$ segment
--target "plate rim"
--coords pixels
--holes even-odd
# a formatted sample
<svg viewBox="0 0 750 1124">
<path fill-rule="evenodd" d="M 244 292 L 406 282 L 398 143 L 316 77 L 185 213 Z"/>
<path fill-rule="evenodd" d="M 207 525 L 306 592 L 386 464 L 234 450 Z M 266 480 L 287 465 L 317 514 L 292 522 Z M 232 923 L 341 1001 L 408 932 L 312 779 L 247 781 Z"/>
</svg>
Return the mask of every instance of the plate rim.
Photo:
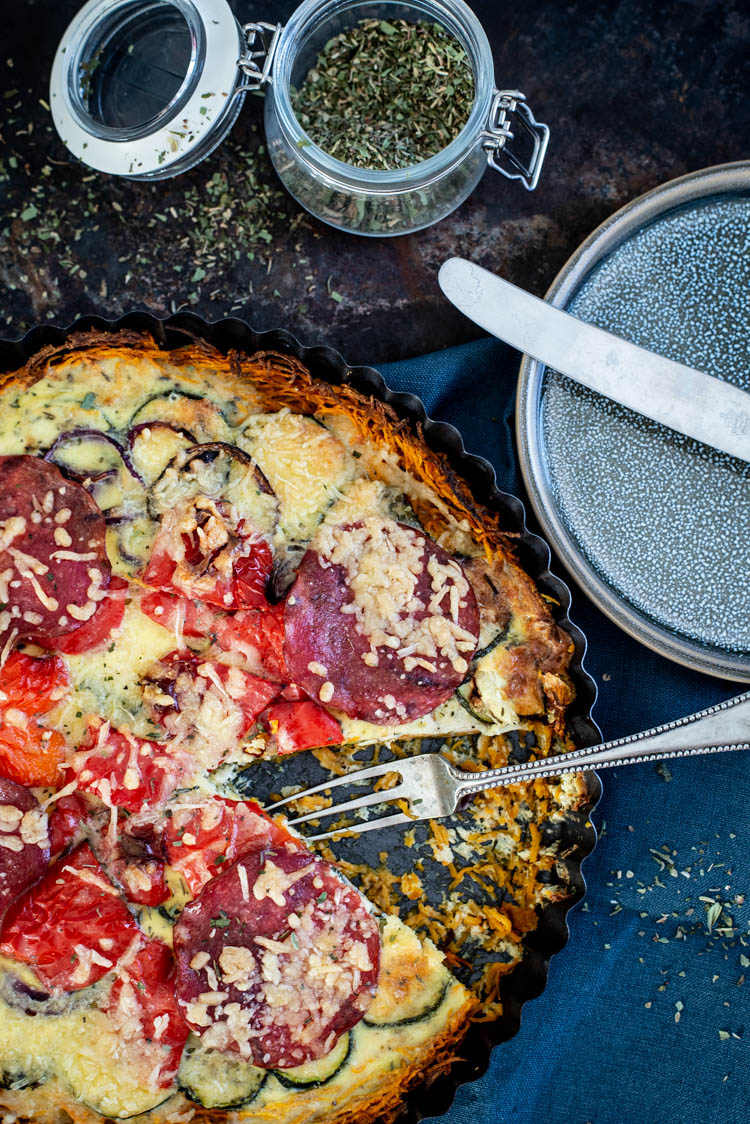
<svg viewBox="0 0 750 1124">
<path fill-rule="evenodd" d="M 467 451 L 460 431 L 450 423 L 433 419 L 416 393 L 393 391 L 379 370 L 367 365 L 349 366 L 339 352 L 324 344 L 305 345 L 285 328 L 256 329 L 241 317 L 225 317 L 210 321 L 187 309 L 161 317 L 140 308 L 109 319 L 99 314 L 82 314 L 66 326 L 54 321 L 32 327 L 19 338 L 0 337 L 0 374 L 20 367 L 46 344 L 62 344 L 75 334 L 88 331 L 115 332 L 130 329 L 150 332 L 158 346 L 166 351 L 199 337 L 224 352 L 234 349 L 251 353 L 271 349 L 290 354 L 305 364 L 314 376 L 335 385 L 344 384 L 386 403 L 421 431 L 429 447 L 445 454 L 479 503 L 505 516 L 520 534 L 516 541 L 522 567 L 550 597 L 554 619 L 571 634 L 575 649 L 569 670 L 577 692 L 568 716 L 576 745 L 596 745 L 603 739 L 592 713 L 598 693 L 596 681 L 583 665 L 588 645 L 585 632 L 568 617 L 572 599 L 568 584 L 552 570 L 550 545 L 528 525 L 526 507 L 521 498 L 498 488 L 494 466 L 485 458 Z M 449 1068 L 430 1083 L 421 1082 L 405 1094 L 398 1117 L 399 1124 L 418 1124 L 426 1117 L 440 1117 L 450 1111 L 458 1089 L 484 1076 L 495 1048 L 519 1033 L 524 1003 L 539 997 L 546 988 L 550 960 L 567 945 L 570 934 L 567 914 L 585 898 L 586 883 L 582 866 L 597 845 L 598 833 L 592 816 L 602 797 L 603 785 L 597 772 L 584 769 L 587 800 L 570 818 L 570 836 L 560 860 L 566 868 L 568 895 L 537 909 L 538 926 L 523 939 L 524 957 L 501 981 L 502 1016 L 491 1023 L 472 1022 Z"/>
<path fill-rule="evenodd" d="M 730 652 L 684 638 L 650 620 L 645 614 L 627 602 L 597 571 L 577 546 L 561 514 L 557 510 L 547 485 L 539 409 L 546 364 L 524 354 L 520 365 L 517 388 L 515 427 L 521 472 L 532 509 L 569 578 L 585 593 L 601 612 L 633 639 L 683 667 L 735 682 L 750 682 L 750 657 L 733 656 Z M 597 265 L 648 224 L 680 206 L 714 196 L 750 192 L 750 159 L 703 168 L 663 183 L 625 204 L 596 227 L 565 262 L 545 294 L 544 301 L 564 310 Z"/>
</svg>

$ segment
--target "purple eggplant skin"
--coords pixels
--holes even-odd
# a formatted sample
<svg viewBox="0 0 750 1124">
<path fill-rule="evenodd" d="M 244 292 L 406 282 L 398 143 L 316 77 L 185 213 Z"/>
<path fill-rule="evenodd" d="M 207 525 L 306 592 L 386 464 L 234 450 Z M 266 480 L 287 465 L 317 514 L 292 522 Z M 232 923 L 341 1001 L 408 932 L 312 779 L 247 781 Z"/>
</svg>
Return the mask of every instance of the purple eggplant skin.
<svg viewBox="0 0 750 1124">
<path fill-rule="evenodd" d="M 121 526 L 121 525 L 134 522 L 140 515 L 134 511 L 132 512 L 122 512 L 107 514 L 105 517 L 105 523 L 109 526 Z"/>
<path fill-rule="evenodd" d="M 131 524 L 144 517 L 143 512 L 131 511 L 123 511 L 114 509 L 104 517 L 108 527 L 121 527 Z M 117 535 L 117 549 L 119 557 L 128 565 L 138 567 L 145 565 L 145 559 L 129 552 L 124 546 L 120 536 Z"/>
<path fill-rule="evenodd" d="M 118 554 L 121 560 L 127 565 L 139 567 L 143 565 L 143 560 L 131 554 L 123 548 L 121 543 L 118 542 Z"/>
<path fill-rule="evenodd" d="M 274 495 L 273 490 L 269 482 L 252 457 L 246 452 L 237 446 L 226 442 L 211 442 L 203 444 L 197 444 L 187 450 L 182 454 L 183 460 L 179 467 L 184 470 L 196 459 L 210 461 L 216 458 L 222 452 L 252 468 L 258 488 L 265 494 Z M 167 467 L 176 466 L 174 458 Z"/>
<path fill-rule="evenodd" d="M 267 495 L 274 496 L 275 494 L 267 478 L 251 456 L 239 447 L 227 442 L 209 442 L 202 444 L 196 444 L 181 451 L 171 459 L 151 486 L 152 490 L 162 482 L 168 472 L 181 473 L 187 472 L 194 461 L 201 460 L 209 464 L 222 454 L 238 461 L 251 469 L 258 491 Z M 154 509 L 150 495 L 148 504 L 150 516 L 160 518 L 160 512 Z"/>
<path fill-rule="evenodd" d="M 137 860 L 154 860 L 163 862 L 167 860 L 166 843 L 162 833 L 152 824 L 133 824 L 120 835 L 119 842 L 125 856 L 130 859 Z"/>
<path fill-rule="evenodd" d="M 50 448 L 44 455 L 44 459 L 61 467 L 73 478 L 78 479 L 86 478 L 95 479 L 105 475 L 102 473 L 97 476 L 72 470 L 59 463 L 55 456 L 63 446 L 72 440 L 87 438 L 91 440 L 109 444 L 116 450 L 128 471 L 141 485 L 145 486 L 144 481 L 133 465 L 127 449 L 114 438 L 99 430 L 79 428 L 62 432 L 56 439 Z"/>
<path fill-rule="evenodd" d="M 268 593 L 269 600 L 275 604 L 284 600 L 295 579 L 300 562 L 309 544 L 301 543 L 288 543 L 282 550 L 278 552 L 274 560 L 270 577 Z"/>
<path fill-rule="evenodd" d="M 99 983 L 73 992 L 48 992 L 29 985 L 11 973 L 3 973 L 0 977 L 0 999 L 8 1006 L 28 1016 L 37 1016 L 52 1017 L 64 1015 L 76 1010 L 92 1006 L 96 996 L 102 989 Z"/>
<path fill-rule="evenodd" d="M 118 469 L 111 469 L 95 475 L 83 478 L 81 482 L 86 489 L 95 501 L 101 506 L 100 500 L 101 486 L 117 478 L 118 474 Z"/>
</svg>

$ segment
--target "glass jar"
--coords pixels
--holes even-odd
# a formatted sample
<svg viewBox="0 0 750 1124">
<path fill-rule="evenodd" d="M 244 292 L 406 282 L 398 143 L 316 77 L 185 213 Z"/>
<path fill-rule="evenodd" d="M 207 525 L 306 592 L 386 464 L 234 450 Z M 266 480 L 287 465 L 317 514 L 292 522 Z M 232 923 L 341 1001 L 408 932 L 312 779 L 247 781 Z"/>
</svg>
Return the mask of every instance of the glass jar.
<svg viewBox="0 0 750 1124">
<path fill-rule="evenodd" d="M 270 157 L 282 182 L 299 203 L 319 219 L 340 229 L 370 236 L 396 235 L 417 230 L 443 219 L 471 194 L 488 165 L 531 190 L 536 186 L 547 146 L 549 128 L 536 122 L 520 91 L 495 89 L 492 53 L 482 26 L 464 0 L 304 0 L 285 26 L 266 23 L 238 24 L 226 0 L 90 0 L 74 18 L 61 41 L 53 64 L 50 94 L 53 119 L 63 141 L 83 162 L 101 171 L 138 179 L 161 179 L 181 173 L 203 159 L 221 142 L 235 121 L 247 90 L 265 90 L 265 125 Z M 410 167 L 386 171 L 361 169 L 336 159 L 314 143 L 299 123 L 292 108 L 291 90 L 301 84 L 327 41 L 364 18 L 438 23 L 456 38 L 467 53 L 474 75 L 474 99 L 468 120 L 456 138 L 434 156 Z"/>
</svg>

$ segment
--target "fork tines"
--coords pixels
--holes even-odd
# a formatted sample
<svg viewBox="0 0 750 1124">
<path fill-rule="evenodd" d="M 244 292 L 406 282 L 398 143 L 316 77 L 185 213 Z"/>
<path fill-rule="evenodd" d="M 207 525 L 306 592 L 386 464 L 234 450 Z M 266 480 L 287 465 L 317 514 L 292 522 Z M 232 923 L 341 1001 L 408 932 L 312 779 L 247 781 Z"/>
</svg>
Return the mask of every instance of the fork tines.
<svg viewBox="0 0 750 1124">
<path fill-rule="evenodd" d="M 288 820 L 289 826 L 296 826 L 308 821 L 322 819 L 345 812 L 351 812 L 374 805 L 390 803 L 394 800 L 406 798 L 406 786 L 402 781 L 398 761 L 390 761 L 368 767 L 319 784 L 267 806 L 265 811 L 273 812 L 299 799 L 328 791 L 344 785 L 353 786 L 360 782 L 394 773 L 399 774 L 401 782 L 392 788 L 372 792 Z M 400 812 L 358 822 L 320 834 L 304 837 L 312 841 L 325 839 L 344 834 L 358 834 L 375 829 L 411 823 L 418 818 Z"/>
</svg>

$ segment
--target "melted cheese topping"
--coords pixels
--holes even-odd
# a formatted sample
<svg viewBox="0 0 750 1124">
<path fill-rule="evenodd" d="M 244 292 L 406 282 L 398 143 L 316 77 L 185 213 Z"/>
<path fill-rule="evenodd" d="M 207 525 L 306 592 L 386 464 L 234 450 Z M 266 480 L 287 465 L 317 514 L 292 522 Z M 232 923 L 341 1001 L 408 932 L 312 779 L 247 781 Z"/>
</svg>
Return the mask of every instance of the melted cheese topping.
<svg viewBox="0 0 750 1124">
<path fill-rule="evenodd" d="M 161 737 L 161 731 L 153 722 L 143 700 L 142 676 L 150 664 L 176 647 L 175 635 L 139 611 L 137 594 L 126 606 L 121 628 L 112 637 L 105 648 L 77 655 L 64 656 L 70 679 L 71 690 L 57 725 L 66 738 L 75 746 L 85 737 L 88 715 L 98 715 L 118 727 L 129 727 L 138 737 Z"/>
<path fill-rule="evenodd" d="M 43 849 L 49 846 L 48 819 L 41 807 L 34 807 L 25 812 L 11 804 L 0 804 L 0 848 L 19 853 L 27 846 L 36 845 Z"/>
<path fill-rule="evenodd" d="M 251 418 L 240 439 L 240 445 L 252 454 L 280 500 L 280 529 L 285 538 L 294 541 L 305 541 L 310 539 L 323 513 L 340 495 L 340 490 L 355 474 L 356 462 L 344 446 L 325 428 L 311 418 L 292 413 L 287 408 L 275 414 L 259 415 Z"/>
</svg>

